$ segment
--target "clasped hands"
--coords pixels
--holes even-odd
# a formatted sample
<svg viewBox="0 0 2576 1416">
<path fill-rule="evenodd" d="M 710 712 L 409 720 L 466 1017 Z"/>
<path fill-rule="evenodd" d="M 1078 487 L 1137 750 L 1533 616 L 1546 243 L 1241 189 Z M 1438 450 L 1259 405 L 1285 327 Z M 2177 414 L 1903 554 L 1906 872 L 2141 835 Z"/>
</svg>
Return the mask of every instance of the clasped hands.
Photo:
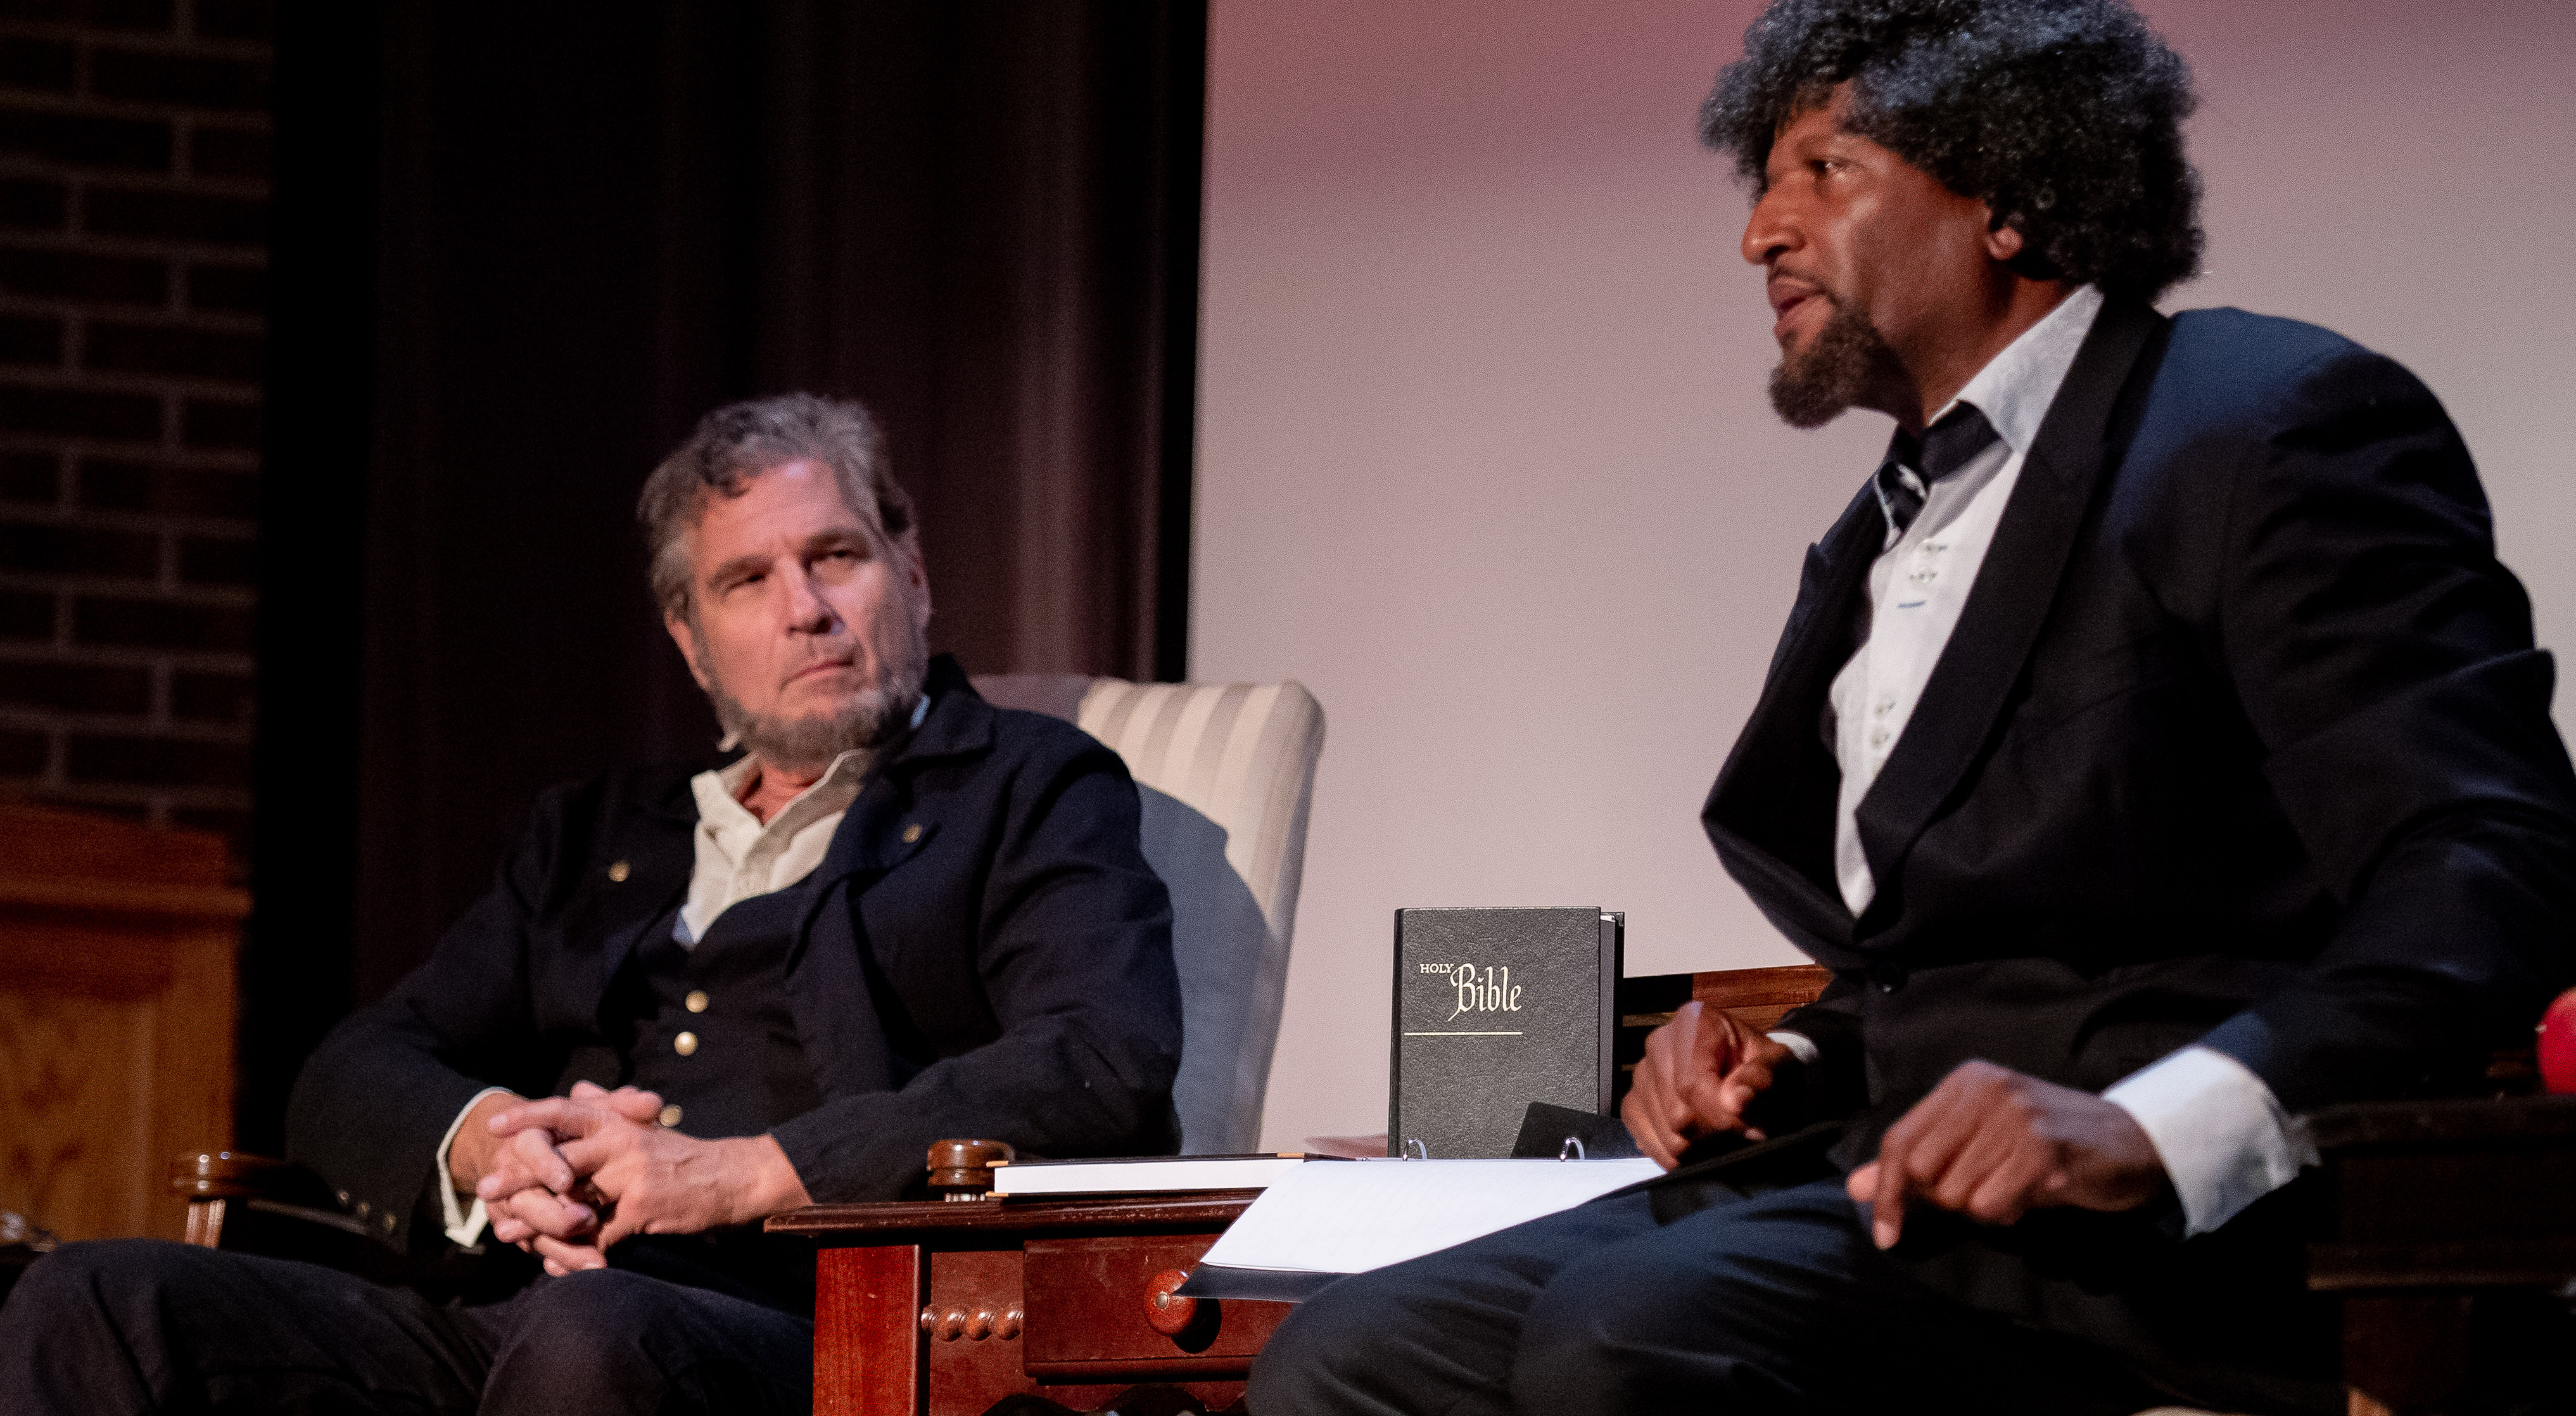
<svg viewBox="0 0 2576 1416">
<path fill-rule="evenodd" d="M 1907 1209 L 1920 1206 L 1957 1213 L 1988 1225 L 2009 1225 L 2034 1208 L 2065 1207 L 2117 1212 L 2144 1205 L 2164 1191 L 2168 1178 L 2150 1139 L 2127 1112 L 2099 1096 L 2052 1084 L 1981 1060 L 1957 1068 L 1887 1131 L 1877 1159 L 1854 1170 L 1845 1182 L 1854 1201 L 1870 1206 L 1873 1241 L 1883 1250 L 1898 1243 Z M 1621 1115 L 1643 1151 L 1670 1171 L 1692 1140 L 1735 1131 L 1757 1141 L 1764 1137 L 1742 1119 L 1754 1097 L 1770 1086 L 1789 1054 L 1783 1045 L 1693 1001 L 1651 1034 Z"/>
<path fill-rule="evenodd" d="M 568 1096 L 535 1101 L 498 1093 L 477 1102 L 449 1146 L 452 1183 L 484 1201 L 494 1237 L 540 1256 L 549 1275 L 605 1266 L 607 1249 L 634 1233 L 684 1234 L 742 1224 L 812 1202 L 777 1141 L 768 1136 L 702 1139 L 657 1125 L 661 1097 L 629 1086 L 612 1091 L 579 1081 Z"/>
</svg>

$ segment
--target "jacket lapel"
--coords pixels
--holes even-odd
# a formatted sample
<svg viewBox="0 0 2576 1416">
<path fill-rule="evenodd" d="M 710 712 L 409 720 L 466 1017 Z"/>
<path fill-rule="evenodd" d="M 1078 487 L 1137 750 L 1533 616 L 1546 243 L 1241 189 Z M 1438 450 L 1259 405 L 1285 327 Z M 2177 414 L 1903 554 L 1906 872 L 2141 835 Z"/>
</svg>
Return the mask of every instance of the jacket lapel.
<svg viewBox="0 0 2576 1416">
<path fill-rule="evenodd" d="M 1821 716 L 1830 682 L 1853 650 L 1857 608 L 1870 565 L 1882 547 L 1886 523 L 1866 483 L 1820 543 L 1808 548 L 1798 595 L 1758 701 L 1712 789 L 1703 813 L 1703 824 L 1726 865 L 1774 921 L 1801 944 L 1846 942 L 1852 923 L 1831 878 L 1831 774 L 1802 771 L 1810 759 L 1827 751 L 1821 740 Z M 1820 840 L 1801 839 L 1818 818 L 1825 823 Z M 1821 790 L 1821 804 L 1802 799 Z"/>
<path fill-rule="evenodd" d="M 620 841 L 621 857 L 630 871 L 621 892 L 630 888 L 625 918 L 604 933 L 596 982 L 603 993 L 650 926 L 667 918 L 686 896 L 695 864 L 695 806 L 684 784 L 675 801 L 664 801 L 645 813 Z"/>
<path fill-rule="evenodd" d="M 1902 907 L 1894 883 L 1907 853 L 1983 749 L 2044 626 L 2106 462 L 2111 414 L 2141 352 L 2167 321 L 2148 306 L 2119 302 L 2106 305 L 2083 344 L 2036 437 L 1958 621 L 1895 748 L 1856 812 L 1860 839 L 1880 891 L 1860 925 L 1863 937 L 1884 928 Z"/>
<path fill-rule="evenodd" d="M 836 831 L 822 863 L 809 879 L 812 903 L 792 945 L 786 967 L 794 970 L 812 939 L 815 919 L 826 901 L 845 897 L 853 910 L 857 893 L 927 845 L 938 829 L 938 822 L 915 819 L 910 777 L 926 765 L 985 752 L 994 744 L 994 710 L 975 693 L 963 672 L 949 655 L 934 658 L 925 686 L 932 703 L 920 726 L 902 739 L 871 770 Z M 841 895 L 846 882 L 850 896 Z"/>
</svg>

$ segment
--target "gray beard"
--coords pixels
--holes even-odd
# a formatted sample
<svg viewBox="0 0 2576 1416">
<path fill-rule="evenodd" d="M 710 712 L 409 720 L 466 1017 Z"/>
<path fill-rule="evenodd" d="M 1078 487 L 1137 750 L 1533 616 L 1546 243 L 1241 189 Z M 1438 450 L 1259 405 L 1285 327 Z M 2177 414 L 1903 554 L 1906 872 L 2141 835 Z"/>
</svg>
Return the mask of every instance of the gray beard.
<svg viewBox="0 0 2576 1416">
<path fill-rule="evenodd" d="M 1794 428 L 1819 428 L 1859 402 L 1878 378 L 1899 368 L 1897 357 L 1865 316 L 1826 294 L 1833 313 L 1804 354 L 1786 355 L 1770 376 L 1769 397 L 1777 415 Z"/>
<path fill-rule="evenodd" d="M 754 713 L 719 688 L 708 691 L 712 706 L 724 731 L 751 755 L 781 769 L 820 772 L 845 751 L 878 748 L 904 729 L 922 696 L 927 664 L 926 645 L 918 632 L 898 632 L 899 654 L 886 665 L 878 683 L 858 693 L 835 713 L 822 717 L 781 718 Z"/>
</svg>

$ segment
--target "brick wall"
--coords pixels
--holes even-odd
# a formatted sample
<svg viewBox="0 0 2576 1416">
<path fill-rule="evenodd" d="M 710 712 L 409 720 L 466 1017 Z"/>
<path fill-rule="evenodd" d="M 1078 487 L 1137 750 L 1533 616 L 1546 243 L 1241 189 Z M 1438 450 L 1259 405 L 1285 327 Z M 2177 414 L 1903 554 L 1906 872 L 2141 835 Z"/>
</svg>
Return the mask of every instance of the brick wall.
<svg viewBox="0 0 2576 1416">
<path fill-rule="evenodd" d="M 0 793 L 227 832 L 240 865 L 250 799 L 254 594 L 267 230 L 271 7 L 264 0 L 0 0 Z"/>
</svg>

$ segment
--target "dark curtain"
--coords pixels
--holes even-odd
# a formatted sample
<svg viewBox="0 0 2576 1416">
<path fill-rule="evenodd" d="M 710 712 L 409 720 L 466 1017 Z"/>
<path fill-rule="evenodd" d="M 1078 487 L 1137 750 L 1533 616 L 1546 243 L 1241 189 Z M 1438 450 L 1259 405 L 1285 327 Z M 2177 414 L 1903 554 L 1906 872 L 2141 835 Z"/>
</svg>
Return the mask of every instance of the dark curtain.
<svg viewBox="0 0 2576 1416">
<path fill-rule="evenodd" d="M 245 972 L 244 1141 L 270 1144 L 291 1069 L 339 1012 L 383 993 L 483 887 L 542 785 L 621 765 L 697 758 L 713 744 L 714 721 L 652 613 L 631 508 L 641 477 L 708 407 L 745 395 L 801 388 L 865 400 L 885 422 L 897 474 L 919 501 L 934 597 L 933 641 L 975 670 L 1183 677 L 1205 0 L 858 3 L 809 0 L 407 4 L 290 7 L 281 18 L 276 320 L 253 944 Z"/>
</svg>

